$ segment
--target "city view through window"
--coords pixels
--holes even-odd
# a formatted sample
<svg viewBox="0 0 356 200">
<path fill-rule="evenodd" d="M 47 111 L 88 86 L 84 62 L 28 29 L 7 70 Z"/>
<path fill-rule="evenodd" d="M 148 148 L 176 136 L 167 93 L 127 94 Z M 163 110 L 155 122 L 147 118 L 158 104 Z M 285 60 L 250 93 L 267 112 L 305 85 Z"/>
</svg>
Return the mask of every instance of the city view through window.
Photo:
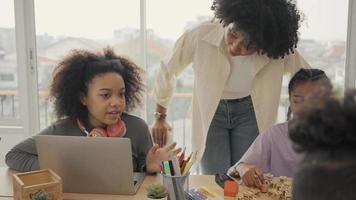
<svg viewBox="0 0 356 200">
<path fill-rule="evenodd" d="M 55 1 L 35 0 L 35 7 L 37 56 L 40 120 L 42 129 L 54 121 L 53 108 L 48 98 L 48 87 L 51 80 L 53 67 L 66 55 L 73 49 L 84 49 L 98 51 L 108 46 L 112 47 L 117 54 L 127 56 L 140 65 L 142 60 L 141 50 L 140 17 L 140 1 L 120 0 L 108 0 L 105 5 L 100 1 L 84 1 L 80 0 L 72 1 L 67 0 Z M 320 68 L 326 71 L 334 85 L 334 89 L 341 93 L 344 89 L 346 46 L 347 14 L 348 2 L 344 0 L 339 1 L 329 0 L 298 0 L 298 5 L 304 16 L 304 20 L 300 32 L 300 40 L 298 49 L 312 67 Z M 176 39 L 185 31 L 204 21 L 212 19 L 213 14 L 210 10 L 211 1 L 205 0 L 198 0 L 192 1 L 186 0 L 174 1 L 156 0 L 147 2 L 146 8 L 147 36 L 147 47 L 146 51 L 147 59 L 146 73 L 147 87 L 147 100 L 146 104 L 148 125 L 152 124 L 155 105 L 151 96 L 154 79 L 162 59 L 169 55 Z M 8 13 L 14 6 L 10 5 L 7 10 L 7 14 L 12 16 L 0 19 L 0 120 L 17 118 L 19 110 L 16 95 L 18 84 L 16 62 L 16 48 L 14 17 L 13 13 Z M 190 134 L 190 106 L 192 86 L 194 79 L 194 72 L 189 66 L 177 81 L 177 88 L 169 108 L 168 119 L 173 127 L 174 139 L 182 146 L 189 146 Z M 285 78 L 283 86 L 278 121 L 284 121 L 288 105 L 287 90 L 288 78 Z M 0 2 L 0 13 L 4 14 L 5 7 Z M 85 8 L 78 15 L 78 8 L 85 4 Z"/>
</svg>

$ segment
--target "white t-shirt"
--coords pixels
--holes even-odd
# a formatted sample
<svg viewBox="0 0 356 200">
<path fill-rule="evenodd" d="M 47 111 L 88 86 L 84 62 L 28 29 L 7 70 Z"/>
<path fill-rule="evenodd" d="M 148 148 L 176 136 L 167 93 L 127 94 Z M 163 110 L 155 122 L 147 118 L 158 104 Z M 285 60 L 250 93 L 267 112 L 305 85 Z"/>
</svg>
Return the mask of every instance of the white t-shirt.
<svg viewBox="0 0 356 200">
<path fill-rule="evenodd" d="M 230 73 L 228 78 L 226 82 L 222 97 L 222 99 L 237 99 L 245 97 L 250 95 L 252 88 L 252 83 L 255 76 L 254 61 L 255 61 L 256 53 L 251 55 L 245 56 L 229 56 L 229 60 L 231 68 L 230 69 Z"/>
</svg>

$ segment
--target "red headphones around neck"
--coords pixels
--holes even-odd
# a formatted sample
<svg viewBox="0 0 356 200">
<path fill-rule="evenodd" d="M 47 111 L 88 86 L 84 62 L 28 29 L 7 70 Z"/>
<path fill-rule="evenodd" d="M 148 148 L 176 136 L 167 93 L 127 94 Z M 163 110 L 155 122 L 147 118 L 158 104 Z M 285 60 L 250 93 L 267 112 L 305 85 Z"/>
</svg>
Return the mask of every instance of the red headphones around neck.
<svg viewBox="0 0 356 200">
<path fill-rule="evenodd" d="M 107 129 L 101 128 L 93 128 L 90 132 L 90 133 L 86 130 L 83 124 L 80 119 L 77 119 L 77 124 L 80 129 L 88 136 L 93 137 L 100 137 L 98 136 L 105 137 L 123 137 L 126 133 L 126 127 L 125 123 L 121 120 L 120 120 L 115 124 L 109 125 L 105 128 Z"/>
</svg>

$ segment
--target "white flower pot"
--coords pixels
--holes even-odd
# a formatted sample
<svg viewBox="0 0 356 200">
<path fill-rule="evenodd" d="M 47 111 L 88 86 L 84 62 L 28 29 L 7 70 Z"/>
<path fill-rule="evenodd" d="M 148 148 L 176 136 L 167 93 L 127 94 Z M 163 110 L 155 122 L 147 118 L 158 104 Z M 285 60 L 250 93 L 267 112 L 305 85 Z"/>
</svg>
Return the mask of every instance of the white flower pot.
<svg viewBox="0 0 356 200">
<path fill-rule="evenodd" d="M 167 197 L 165 197 L 158 199 L 154 199 L 147 197 L 147 200 L 167 200 Z"/>
</svg>

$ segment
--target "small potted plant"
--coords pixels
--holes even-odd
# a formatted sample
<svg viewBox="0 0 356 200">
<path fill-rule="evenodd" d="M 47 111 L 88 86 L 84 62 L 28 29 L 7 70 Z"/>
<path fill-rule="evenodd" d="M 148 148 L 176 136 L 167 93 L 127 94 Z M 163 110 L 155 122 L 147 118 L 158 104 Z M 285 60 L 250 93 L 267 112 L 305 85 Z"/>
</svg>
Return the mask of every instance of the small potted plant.
<svg viewBox="0 0 356 200">
<path fill-rule="evenodd" d="M 42 191 L 39 191 L 33 194 L 30 194 L 31 200 L 50 200 L 49 195 Z"/>
<path fill-rule="evenodd" d="M 167 200 L 168 193 L 166 188 L 162 185 L 160 184 L 151 184 L 147 189 L 147 199 L 150 200 Z"/>
</svg>

